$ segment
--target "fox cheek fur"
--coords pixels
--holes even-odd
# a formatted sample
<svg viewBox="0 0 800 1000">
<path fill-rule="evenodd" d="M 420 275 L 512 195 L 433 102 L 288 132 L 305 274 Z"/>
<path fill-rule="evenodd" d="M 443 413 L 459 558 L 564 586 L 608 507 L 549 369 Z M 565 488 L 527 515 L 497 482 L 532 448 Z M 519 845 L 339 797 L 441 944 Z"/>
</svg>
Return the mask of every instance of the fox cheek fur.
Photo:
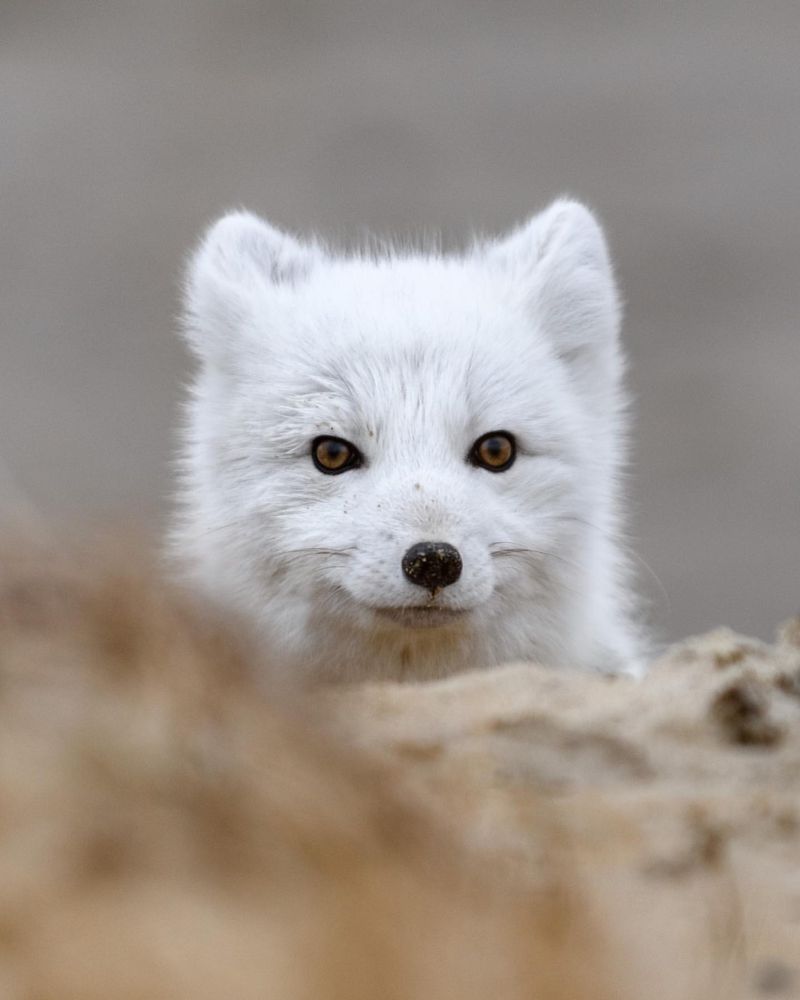
<svg viewBox="0 0 800 1000">
<path fill-rule="evenodd" d="M 382 255 L 331 253 L 315 241 L 303 244 L 248 213 L 233 213 L 212 226 L 189 263 L 183 333 L 198 363 L 186 409 L 178 506 L 170 547 L 184 576 L 212 600 L 239 613 L 262 639 L 266 657 L 286 679 L 435 676 L 520 658 L 586 669 L 637 671 L 642 650 L 621 536 L 624 516 L 619 480 L 626 453 L 626 414 L 617 294 L 605 242 L 595 218 L 580 204 L 562 199 L 502 240 L 486 241 L 457 256 L 394 249 Z M 488 437 L 498 456 L 495 465 L 476 458 L 475 447 Z"/>
</svg>

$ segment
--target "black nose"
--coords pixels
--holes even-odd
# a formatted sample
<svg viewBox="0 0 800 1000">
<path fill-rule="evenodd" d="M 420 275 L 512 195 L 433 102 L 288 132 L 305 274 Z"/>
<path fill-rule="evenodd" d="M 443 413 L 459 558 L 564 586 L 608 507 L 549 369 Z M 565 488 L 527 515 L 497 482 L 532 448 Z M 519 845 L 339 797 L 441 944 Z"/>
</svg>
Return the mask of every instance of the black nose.
<svg viewBox="0 0 800 1000">
<path fill-rule="evenodd" d="M 411 547 L 404 555 L 402 561 L 402 568 L 405 575 L 411 582 L 432 592 L 455 583 L 460 577 L 462 570 L 462 559 L 457 549 L 448 543 L 440 542 L 421 542 Z"/>
</svg>

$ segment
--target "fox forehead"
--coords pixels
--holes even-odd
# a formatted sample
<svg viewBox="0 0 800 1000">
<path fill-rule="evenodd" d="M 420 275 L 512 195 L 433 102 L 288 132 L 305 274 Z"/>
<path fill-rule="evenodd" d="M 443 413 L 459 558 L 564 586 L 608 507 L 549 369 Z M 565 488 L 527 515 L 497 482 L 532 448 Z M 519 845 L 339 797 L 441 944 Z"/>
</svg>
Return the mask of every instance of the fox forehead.
<svg viewBox="0 0 800 1000">
<path fill-rule="evenodd" d="M 263 324 L 285 345 L 287 339 L 299 340 L 321 357 L 326 344 L 351 351 L 368 350 L 373 358 L 397 364 L 431 359 L 438 346 L 467 353 L 501 335 L 505 343 L 530 332 L 515 294 L 502 279 L 469 261 L 413 258 L 392 261 L 324 260 L 301 286 L 283 289 L 277 310 L 274 296 L 263 309 Z"/>
<path fill-rule="evenodd" d="M 343 437 L 367 451 L 397 447 L 424 440 L 432 447 L 441 445 L 461 451 L 482 434 L 495 429 L 513 432 L 522 446 L 532 450 L 563 451 L 574 431 L 562 380 L 554 362 L 506 349 L 502 343 L 481 343 L 409 340 L 400 343 L 364 338 L 358 351 L 349 347 L 347 341 L 325 337 L 314 354 L 301 349 L 272 358 L 264 391 L 268 435 L 275 445 L 289 452 L 301 451 L 310 439 L 321 434 Z"/>
<path fill-rule="evenodd" d="M 559 380 L 558 368 L 545 342 L 499 282 L 488 280 L 484 270 L 460 261 L 412 259 L 388 262 L 326 261 L 306 283 L 283 298 L 279 316 L 273 310 L 264 317 L 263 364 L 263 377 L 272 398 L 281 408 L 307 413 L 319 432 L 333 433 L 337 427 L 357 425 L 379 435 L 388 418 L 409 422 L 497 424 L 505 415 L 520 417 L 537 409 L 536 400 L 548 397 L 547 384 Z"/>
</svg>

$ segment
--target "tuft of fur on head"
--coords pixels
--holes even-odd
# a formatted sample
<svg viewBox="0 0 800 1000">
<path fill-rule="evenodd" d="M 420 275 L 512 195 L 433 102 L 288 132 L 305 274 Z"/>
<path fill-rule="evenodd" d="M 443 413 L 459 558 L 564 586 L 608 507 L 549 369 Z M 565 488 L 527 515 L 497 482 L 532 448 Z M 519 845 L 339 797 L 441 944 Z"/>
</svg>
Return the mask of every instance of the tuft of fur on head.
<svg viewBox="0 0 800 1000">
<path fill-rule="evenodd" d="M 184 335 L 198 362 L 186 414 L 179 505 L 171 548 L 196 588 L 250 624 L 287 680 L 354 679 L 380 672 L 384 677 L 429 677 L 521 659 L 601 671 L 637 671 L 641 654 L 623 551 L 620 476 L 626 453 L 626 401 L 619 334 L 620 306 L 605 239 L 591 212 L 564 198 L 503 239 L 482 241 L 463 254 L 409 252 L 345 256 L 286 235 L 249 213 L 231 213 L 212 226 L 191 260 L 186 285 Z M 459 550 L 463 568 L 456 583 L 426 591 L 402 573 L 403 553 L 424 541 L 444 542 Z M 473 443 L 489 431 L 512 433 L 518 456 L 508 471 L 494 473 L 467 461 Z M 354 444 L 364 462 L 343 475 L 323 475 L 311 460 L 312 441 L 324 435 Z"/>
</svg>

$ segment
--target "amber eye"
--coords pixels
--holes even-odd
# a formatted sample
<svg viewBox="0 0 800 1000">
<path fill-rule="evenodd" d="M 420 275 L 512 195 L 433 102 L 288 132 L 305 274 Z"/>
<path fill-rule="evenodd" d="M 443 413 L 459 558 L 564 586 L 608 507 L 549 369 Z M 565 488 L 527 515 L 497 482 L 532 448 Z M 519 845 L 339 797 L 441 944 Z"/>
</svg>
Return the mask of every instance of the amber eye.
<svg viewBox="0 0 800 1000">
<path fill-rule="evenodd" d="M 362 457 L 356 448 L 346 441 L 335 437 L 317 437 L 312 443 L 311 453 L 315 465 L 319 471 L 328 474 L 338 474 L 359 466 L 362 462 Z"/>
<path fill-rule="evenodd" d="M 475 442 L 469 454 L 469 460 L 472 464 L 494 472 L 505 471 L 513 464 L 516 456 L 516 444 L 512 435 L 504 431 L 494 431 L 484 435 Z"/>
</svg>

